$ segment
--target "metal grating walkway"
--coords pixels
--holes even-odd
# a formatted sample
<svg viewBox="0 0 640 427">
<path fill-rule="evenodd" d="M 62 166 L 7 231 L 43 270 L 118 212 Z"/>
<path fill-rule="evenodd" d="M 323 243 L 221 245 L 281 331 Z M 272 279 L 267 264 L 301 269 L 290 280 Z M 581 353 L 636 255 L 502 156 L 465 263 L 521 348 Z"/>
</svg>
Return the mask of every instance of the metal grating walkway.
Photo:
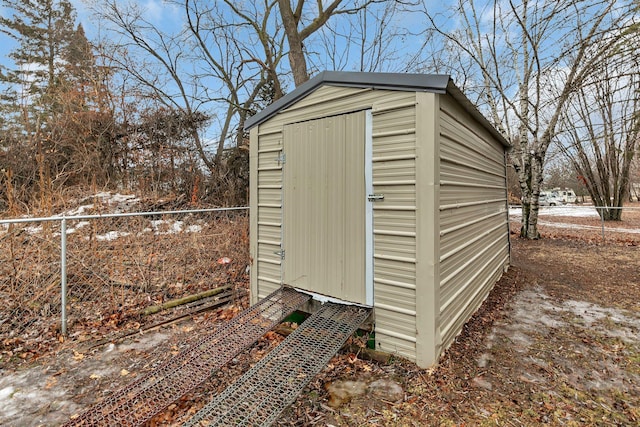
<svg viewBox="0 0 640 427">
<path fill-rule="evenodd" d="M 250 346 L 263 335 L 280 323 L 283 319 L 310 299 L 309 296 L 288 288 L 281 288 L 253 306 L 241 312 L 210 335 L 206 337 L 146 375 L 117 391 L 76 418 L 68 422 L 64 426 L 138 426 L 148 421 L 172 403 L 208 379 L 213 372 L 221 367 L 238 354 Z"/>
<path fill-rule="evenodd" d="M 321 371 L 349 337 L 366 320 L 370 313 L 368 308 L 330 303 L 325 303 L 322 308 L 305 321 L 277 347 L 188 421 L 184 426 L 270 426 L 283 410 L 292 403 L 307 384 Z"/>
</svg>

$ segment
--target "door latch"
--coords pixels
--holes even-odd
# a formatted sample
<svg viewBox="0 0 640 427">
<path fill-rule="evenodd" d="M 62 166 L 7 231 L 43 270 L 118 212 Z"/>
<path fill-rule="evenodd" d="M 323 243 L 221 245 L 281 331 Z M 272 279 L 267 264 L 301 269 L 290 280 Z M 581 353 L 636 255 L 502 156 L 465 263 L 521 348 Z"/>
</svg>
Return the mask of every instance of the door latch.
<svg viewBox="0 0 640 427">
<path fill-rule="evenodd" d="M 368 201 L 372 202 L 379 201 L 383 201 L 384 199 L 384 194 L 369 194 L 367 197 Z"/>
</svg>

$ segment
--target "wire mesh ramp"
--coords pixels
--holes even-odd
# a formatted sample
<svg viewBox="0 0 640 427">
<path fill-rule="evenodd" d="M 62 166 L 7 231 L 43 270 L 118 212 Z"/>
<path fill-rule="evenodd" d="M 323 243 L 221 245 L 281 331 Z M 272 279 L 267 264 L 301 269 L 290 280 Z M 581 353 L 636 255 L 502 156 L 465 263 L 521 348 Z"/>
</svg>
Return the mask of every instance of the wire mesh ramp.
<svg viewBox="0 0 640 427">
<path fill-rule="evenodd" d="M 298 395 L 311 380 L 321 371 L 349 337 L 366 320 L 370 313 L 368 308 L 330 303 L 325 303 L 319 310 L 305 321 L 277 347 L 234 383 L 190 419 L 184 426 L 270 426 L 286 407 L 293 403 Z"/>
<path fill-rule="evenodd" d="M 214 332 L 146 375 L 117 391 L 76 418 L 66 423 L 65 426 L 137 426 L 145 423 L 172 403 L 208 379 L 212 373 L 224 365 L 239 353 L 249 347 L 263 335 L 277 325 L 286 317 L 309 300 L 309 296 L 288 288 L 282 288 L 274 292 L 258 303 L 241 312 Z"/>
</svg>

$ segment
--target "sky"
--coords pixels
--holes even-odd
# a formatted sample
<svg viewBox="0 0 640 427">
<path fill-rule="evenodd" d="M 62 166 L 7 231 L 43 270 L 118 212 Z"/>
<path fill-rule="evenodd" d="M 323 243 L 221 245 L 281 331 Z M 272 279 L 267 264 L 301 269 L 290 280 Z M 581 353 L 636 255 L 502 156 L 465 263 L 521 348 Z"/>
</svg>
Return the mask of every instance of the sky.
<svg viewBox="0 0 640 427">
<path fill-rule="evenodd" d="M 417 33 L 427 27 L 426 20 L 422 14 L 399 14 L 395 17 L 406 30 L 415 32 L 395 42 L 391 49 L 396 54 L 393 62 L 386 63 L 381 71 L 404 71 L 403 66 L 407 65 L 396 59 L 403 59 L 404 53 L 421 45 L 427 36 Z M 175 10 L 176 6 L 162 0 L 141 0 L 135 2 L 144 13 L 145 18 L 157 27 L 166 30 L 171 30 L 182 25 L 181 19 L 182 15 L 181 11 Z M 105 35 L 105 23 L 98 23 L 92 16 L 89 5 L 91 1 L 101 1 L 99 0 L 70 0 L 77 12 L 77 22 L 82 23 L 88 39 L 94 41 L 101 35 Z M 332 67 L 328 56 L 321 46 L 313 46 L 310 40 L 306 46 L 312 54 L 310 64 L 315 66 L 319 70 Z M 8 36 L 0 33 L 0 64 L 8 64 L 7 55 L 15 44 Z M 424 0 L 423 5 L 431 13 L 437 13 L 438 8 L 444 8 L 446 4 L 450 4 L 454 0 Z M 441 16 L 441 25 L 447 25 L 450 29 L 462 24 L 460 18 L 447 14 Z M 493 20 L 492 8 L 478 6 L 477 11 L 482 17 L 483 23 L 488 24 Z M 358 52 L 357 48 L 352 50 L 350 60 L 356 62 Z M 355 68 L 353 63 L 347 64 L 343 63 L 344 69 L 351 70 Z M 417 64 L 428 63 L 422 56 Z M 208 87 L 214 91 L 218 89 L 214 84 Z M 492 26 L 487 24 L 487 28 L 480 31 L 488 31 Z M 329 27 L 324 27 L 323 31 L 329 32 Z M 481 5 L 486 0 L 478 0 Z M 245 2 L 239 0 L 238 5 Z M 0 13 L 7 12 L 0 9 Z M 340 50 L 340 46 L 337 46 L 336 50 Z M 286 56 L 282 61 L 286 63 Z M 310 0 L 310 5 L 315 3 Z M 141 57 L 140 62 L 145 59 Z M 393 68 L 383 68 L 388 66 Z"/>
<path fill-rule="evenodd" d="M 161 0 L 146 0 L 137 2 L 141 9 L 145 11 L 145 16 L 152 22 L 164 26 L 169 27 L 176 24 L 174 7 Z M 82 24 L 86 35 L 89 40 L 94 40 L 98 37 L 101 30 L 100 27 L 92 17 L 92 13 L 89 5 L 90 1 L 86 0 L 70 0 L 77 14 L 76 24 Z M 8 36 L 0 33 L 0 63 L 6 65 L 12 62 L 6 57 L 16 45 L 16 42 Z M 0 5 L 0 15 L 4 16 L 11 12 Z"/>
</svg>

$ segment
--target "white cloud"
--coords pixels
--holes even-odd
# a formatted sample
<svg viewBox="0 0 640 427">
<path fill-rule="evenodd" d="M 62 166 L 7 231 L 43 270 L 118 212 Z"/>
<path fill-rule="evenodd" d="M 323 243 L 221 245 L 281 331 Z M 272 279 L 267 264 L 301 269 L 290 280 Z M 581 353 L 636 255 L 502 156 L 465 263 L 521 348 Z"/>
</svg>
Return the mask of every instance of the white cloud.
<svg viewBox="0 0 640 427">
<path fill-rule="evenodd" d="M 148 0 L 142 4 L 141 8 L 144 12 L 144 18 L 153 23 L 160 24 L 171 24 L 181 20 L 181 15 L 176 5 L 167 2 L 163 0 Z"/>
</svg>

